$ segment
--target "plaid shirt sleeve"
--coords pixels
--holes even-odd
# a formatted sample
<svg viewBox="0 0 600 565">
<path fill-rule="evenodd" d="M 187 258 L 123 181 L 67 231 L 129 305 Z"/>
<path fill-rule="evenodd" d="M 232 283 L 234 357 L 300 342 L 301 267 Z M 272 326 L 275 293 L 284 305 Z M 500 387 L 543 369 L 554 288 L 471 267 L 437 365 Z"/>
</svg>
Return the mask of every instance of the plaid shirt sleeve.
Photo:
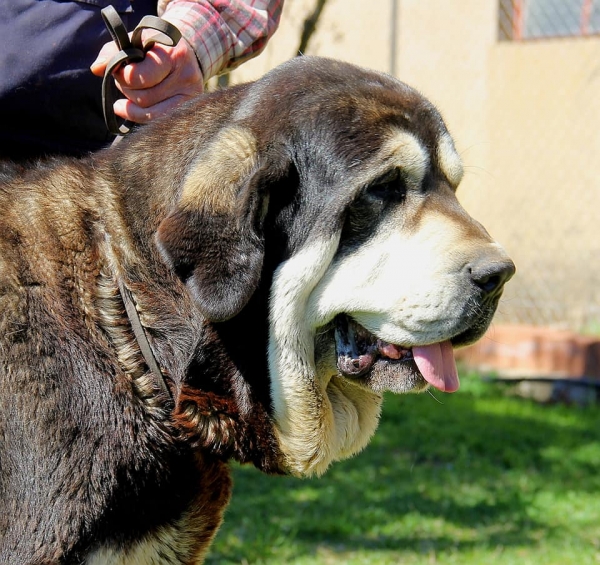
<svg viewBox="0 0 600 565">
<path fill-rule="evenodd" d="M 195 50 L 205 81 L 214 76 L 233 69 L 260 53 L 278 26 L 284 0 L 159 0 L 158 5 L 158 13 L 163 18 L 176 26 Z"/>
</svg>

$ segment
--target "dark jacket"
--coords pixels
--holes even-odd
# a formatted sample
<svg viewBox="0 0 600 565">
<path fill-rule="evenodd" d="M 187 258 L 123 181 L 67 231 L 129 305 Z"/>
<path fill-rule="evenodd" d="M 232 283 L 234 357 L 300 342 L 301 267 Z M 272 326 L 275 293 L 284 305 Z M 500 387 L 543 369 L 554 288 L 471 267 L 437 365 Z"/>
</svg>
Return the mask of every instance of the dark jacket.
<svg viewBox="0 0 600 565">
<path fill-rule="evenodd" d="M 111 3 L 120 14 L 128 30 L 132 30 L 145 14 L 156 14 L 156 0 L 12 0 L 0 2 L 0 158 L 25 159 L 51 154 L 81 155 L 96 150 L 109 143 L 112 139 L 105 126 L 101 104 L 101 78 L 94 76 L 89 68 L 104 43 L 111 40 L 100 13 L 103 7 Z"/>
</svg>

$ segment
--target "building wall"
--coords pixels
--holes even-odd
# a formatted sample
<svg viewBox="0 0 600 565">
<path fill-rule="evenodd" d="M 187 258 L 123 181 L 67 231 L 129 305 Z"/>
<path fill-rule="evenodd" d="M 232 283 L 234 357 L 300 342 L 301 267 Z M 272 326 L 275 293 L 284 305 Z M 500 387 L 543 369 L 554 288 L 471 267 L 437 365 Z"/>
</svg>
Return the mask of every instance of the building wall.
<svg viewBox="0 0 600 565">
<path fill-rule="evenodd" d="M 353 62 L 359 65 L 386 72 L 390 72 L 390 43 L 392 26 L 390 21 L 392 4 L 392 0 L 372 0 L 367 3 L 363 0 L 328 0 L 318 22 L 318 29 L 310 41 L 307 54 L 331 57 Z M 313 11 L 317 0 L 286 0 L 279 28 L 263 53 L 258 57 L 242 66 L 231 75 L 235 82 L 251 80 L 260 76 L 270 68 L 296 55 L 304 20 Z"/>
<path fill-rule="evenodd" d="M 371 0 L 367 5 L 364 0 L 329 0 L 307 52 L 311 54 L 334 57 L 396 75 L 421 91 L 439 107 L 462 155 L 467 173 L 458 194 L 465 207 L 505 245 L 517 263 L 518 274 L 508 286 L 498 316 L 501 321 L 534 323 L 600 331 L 600 37 L 561 38 L 514 42 L 498 40 L 498 4 L 496 0 Z M 314 0 L 287 0 L 281 26 L 263 55 L 233 73 L 233 82 L 256 78 L 275 65 L 295 55 L 304 18 L 314 8 Z"/>
</svg>

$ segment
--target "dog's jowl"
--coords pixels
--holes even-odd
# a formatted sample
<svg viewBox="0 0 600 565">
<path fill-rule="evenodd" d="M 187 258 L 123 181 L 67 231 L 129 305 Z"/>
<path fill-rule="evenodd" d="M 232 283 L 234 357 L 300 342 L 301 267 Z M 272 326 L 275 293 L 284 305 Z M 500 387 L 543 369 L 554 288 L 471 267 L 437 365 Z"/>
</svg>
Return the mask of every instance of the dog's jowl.
<svg viewBox="0 0 600 565">
<path fill-rule="evenodd" d="M 257 82 L 206 95 L 124 139 L 121 143 L 82 160 L 54 160 L 19 168 L 6 165 L 0 174 L 0 563 L 175 564 L 201 563 L 230 496 L 229 459 L 251 463 L 267 473 L 320 474 L 333 462 L 361 451 L 377 428 L 383 391 L 403 393 L 435 388 L 452 393 L 459 387 L 452 349 L 472 342 L 484 334 L 514 266 L 503 250 L 458 203 L 455 193 L 464 172 L 452 140 L 437 110 L 413 89 L 390 77 L 331 60 L 301 57 L 282 65 Z"/>
</svg>

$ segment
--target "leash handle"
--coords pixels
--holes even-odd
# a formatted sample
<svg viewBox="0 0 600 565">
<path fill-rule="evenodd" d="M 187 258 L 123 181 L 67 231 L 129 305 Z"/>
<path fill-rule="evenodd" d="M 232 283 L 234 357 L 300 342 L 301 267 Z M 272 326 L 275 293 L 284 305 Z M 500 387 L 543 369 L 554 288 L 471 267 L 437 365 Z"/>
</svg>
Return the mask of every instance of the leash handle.
<svg viewBox="0 0 600 565">
<path fill-rule="evenodd" d="M 143 60 L 147 51 L 157 42 L 169 46 L 175 46 L 181 38 L 181 33 L 175 26 L 160 18 L 153 16 L 144 16 L 140 22 L 133 31 L 130 39 L 125 26 L 114 7 L 110 5 L 100 11 L 108 31 L 120 51 L 108 61 L 102 84 L 102 103 L 105 122 L 109 132 L 115 135 L 126 135 L 131 129 L 133 122 L 126 120 L 119 120 L 115 114 L 113 106 L 120 93 L 115 84 L 113 73 L 123 65 Z M 144 43 L 142 39 L 142 32 L 147 29 L 151 29 L 157 31 Z"/>
</svg>

